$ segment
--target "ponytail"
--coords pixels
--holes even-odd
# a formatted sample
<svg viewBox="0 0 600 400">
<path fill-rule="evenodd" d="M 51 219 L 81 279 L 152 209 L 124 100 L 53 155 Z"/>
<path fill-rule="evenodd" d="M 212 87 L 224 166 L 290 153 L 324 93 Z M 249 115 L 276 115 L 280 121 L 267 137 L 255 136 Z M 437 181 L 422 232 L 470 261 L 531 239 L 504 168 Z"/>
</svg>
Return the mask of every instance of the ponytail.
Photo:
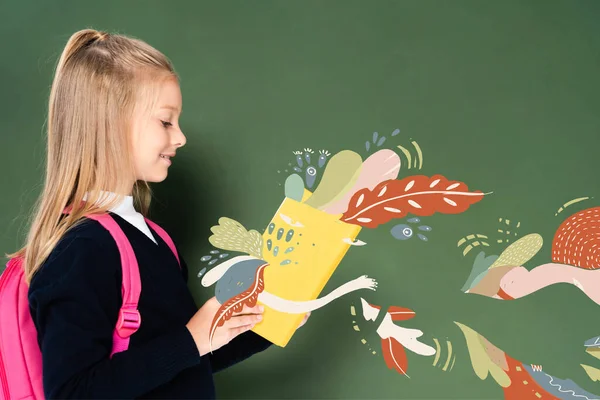
<svg viewBox="0 0 600 400">
<path fill-rule="evenodd" d="M 56 66 L 57 72 L 62 70 L 67 63 L 72 59 L 74 55 L 78 53 L 81 49 L 90 47 L 97 43 L 104 41 L 109 35 L 108 33 L 91 29 L 83 29 L 73 34 L 69 39 Z"/>
</svg>

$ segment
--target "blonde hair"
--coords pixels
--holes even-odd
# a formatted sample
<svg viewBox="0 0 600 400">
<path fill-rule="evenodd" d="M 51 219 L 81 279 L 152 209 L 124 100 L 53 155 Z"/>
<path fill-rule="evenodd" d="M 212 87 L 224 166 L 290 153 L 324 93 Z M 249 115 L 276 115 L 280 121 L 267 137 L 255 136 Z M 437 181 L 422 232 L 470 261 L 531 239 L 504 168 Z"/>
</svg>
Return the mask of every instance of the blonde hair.
<svg viewBox="0 0 600 400">
<path fill-rule="evenodd" d="M 84 29 L 73 34 L 69 39 L 57 63 L 50 93 L 47 124 L 47 162 L 44 186 L 36 203 L 25 245 L 18 251 L 6 257 L 22 257 L 26 279 L 28 283 L 66 232 L 80 222 L 86 214 L 105 213 L 129 194 L 133 195 L 135 207 L 145 216 L 148 212 L 152 193 L 147 182 L 136 180 L 131 150 L 131 136 L 141 128 L 134 125 L 134 115 L 148 115 L 156 104 L 160 83 L 169 78 L 179 79 L 167 57 L 146 43 L 136 38 L 89 29 Z M 107 201 L 102 192 L 112 192 L 118 194 Z M 70 213 L 61 218 L 65 207 L 70 207 Z"/>
</svg>

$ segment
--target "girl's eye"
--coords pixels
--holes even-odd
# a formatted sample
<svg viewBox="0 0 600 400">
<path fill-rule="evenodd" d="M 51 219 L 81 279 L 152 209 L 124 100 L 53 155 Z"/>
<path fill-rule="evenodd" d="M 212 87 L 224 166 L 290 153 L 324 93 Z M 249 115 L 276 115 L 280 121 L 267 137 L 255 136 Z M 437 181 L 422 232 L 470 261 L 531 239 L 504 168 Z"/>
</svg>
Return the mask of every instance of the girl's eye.
<svg viewBox="0 0 600 400">
<path fill-rule="evenodd" d="M 173 125 L 169 122 L 160 120 L 162 121 L 161 122 L 164 128 L 166 128 L 171 126 Z"/>
</svg>

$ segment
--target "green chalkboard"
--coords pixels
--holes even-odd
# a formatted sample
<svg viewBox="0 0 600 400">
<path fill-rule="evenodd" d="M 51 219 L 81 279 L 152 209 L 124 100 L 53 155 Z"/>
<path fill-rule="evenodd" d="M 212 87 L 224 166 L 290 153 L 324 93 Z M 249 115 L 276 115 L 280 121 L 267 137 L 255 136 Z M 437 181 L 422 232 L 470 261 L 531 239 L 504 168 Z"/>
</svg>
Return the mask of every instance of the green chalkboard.
<svg viewBox="0 0 600 400">
<path fill-rule="evenodd" d="M 213 288 L 203 288 L 196 274 L 207 265 L 199 260 L 212 249 L 207 239 L 220 217 L 227 216 L 262 232 L 284 197 L 284 180 L 296 161 L 293 151 L 326 149 L 332 154 L 348 149 L 368 157 L 365 142 L 385 136 L 382 146 L 396 150 L 404 162 L 400 177 L 437 174 L 466 183 L 470 189 L 490 193 L 462 214 L 422 217 L 422 223 L 432 227 L 427 240 L 397 240 L 390 232 L 399 220 L 360 232 L 366 246 L 351 248 L 323 292 L 365 273 L 379 281 L 378 291 L 349 294 L 316 311 L 285 348 L 273 348 L 215 376 L 219 398 L 501 399 L 504 391 L 490 376 L 484 381 L 475 374 L 464 337 L 454 320 L 470 327 L 518 361 L 543 366 L 543 372 L 562 379 L 571 379 L 588 392 L 600 394 L 600 382 L 593 382 L 579 364 L 600 368 L 600 361 L 584 351 L 584 341 L 600 334 L 600 307 L 573 285 L 557 284 L 512 302 L 461 292 L 477 253 L 498 254 L 511 242 L 534 232 L 544 238 L 541 250 L 525 265 L 528 269 L 551 261 L 553 237 L 561 222 L 574 213 L 600 205 L 600 189 L 597 176 L 600 139 L 600 1 L 172 1 L 104 1 L 100 2 L 11 0 L 0 3 L 0 23 L 1 133 L 0 249 L 8 253 L 21 245 L 28 226 L 26 217 L 40 191 L 45 163 L 44 123 L 53 66 L 69 35 L 85 26 L 130 35 L 144 39 L 171 58 L 181 78 L 183 98 L 182 126 L 187 138 L 165 182 L 153 186 L 156 195 L 151 217 L 172 233 L 190 267 L 190 286 L 199 304 L 214 294 Z M 375 322 L 366 322 L 360 314 L 360 296 L 381 307 L 398 306 L 414 309 L 416 317 L 399 325 L 424 331 L 423 341 L 433 346 L 435 337 L 441 345 L 439 362 L 407 351 L 410 379 L 386 367 Z M 488 246 L 482 244 L 465 255 L 459 240 L 472 234 L 486 235 Z M 414 164 L 415 141 L 422 151 L 422 168 Z M 450 341 L 455 365 L 444 370 Z M 413 157 L 410 170 L 400 145 Z M 557 211 L 571 199 L 586 198 Z M 350 315 L 353 304 L 360 315 Z"/>
</svg>

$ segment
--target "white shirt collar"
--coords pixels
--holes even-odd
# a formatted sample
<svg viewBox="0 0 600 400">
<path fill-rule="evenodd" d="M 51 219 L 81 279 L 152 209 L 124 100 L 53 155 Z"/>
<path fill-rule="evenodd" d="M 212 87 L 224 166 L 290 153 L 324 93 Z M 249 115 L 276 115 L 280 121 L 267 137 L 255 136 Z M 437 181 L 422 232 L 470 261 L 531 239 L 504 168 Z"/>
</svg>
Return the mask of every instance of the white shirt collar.
<svg viewBox="0 0 600 400">
<path fill-rule="evenodd" d="M 123 200 L 108 210 L 118 215 L 134 226 L 156 243 L 157 243 L 146 223 L 143 215 L 136 210 L 133 203 L 133 196 L 128 195 L 123 198 Z M 101 204 L 112 199 L 112 198 L 116 197 L 116 193 L 104 191 L 101 191 L 97 203 Z M 88 197 L 88 193 L 86 192 L 83 198 L 84 202 Z"/>
</svg>

